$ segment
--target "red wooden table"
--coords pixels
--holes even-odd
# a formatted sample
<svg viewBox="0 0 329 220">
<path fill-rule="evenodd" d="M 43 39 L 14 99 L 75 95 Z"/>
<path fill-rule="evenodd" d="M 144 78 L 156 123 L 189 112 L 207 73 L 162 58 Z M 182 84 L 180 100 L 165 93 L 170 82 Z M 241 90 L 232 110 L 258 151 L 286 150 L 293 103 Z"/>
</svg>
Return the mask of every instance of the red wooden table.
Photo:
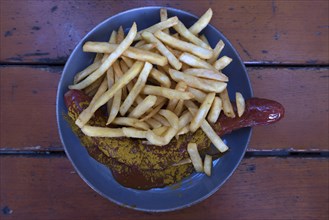
<svg viewBox="0 0 329 220">
<path fill-rule="evenodd" d="M 274 1 L 218 1 L 214 0 L 202 1 L 195 0 L 185 1 L 138 0 L 104 1 L 60 1 L 38 0 L 18 1 L 0 0 L 0 90 L 1 94 L 0 131 L 0 219 L 203 219 L 328 219 L 329 212 L 328 179 L 328 134 L 329 48 L 328 41 L 329 33 L 328 1 Z M 254 95 L 276 100 L 283 104 L 286 110 L 285 119 L 271 126 L 255 128 L 245 157 L 235 173 L 221 189 L 208 199 L 190 208 L 169 213 L 153 214 L 140 212 L 117 206 L 103 198 L 86 185 L 74 170 L 66 156 L 58 136 L 55 112 L 55 102 L 57 86 L 63 67 L 72 50 L 82 37 L 98 23 L 123 10 L 149 5 L 158 5 L 179 8 L 200 16 L 210 7 L 215 11 L 211 24 L 222 31 L 233 44 L 245 61 L 254 91 Z"/>
</svg>

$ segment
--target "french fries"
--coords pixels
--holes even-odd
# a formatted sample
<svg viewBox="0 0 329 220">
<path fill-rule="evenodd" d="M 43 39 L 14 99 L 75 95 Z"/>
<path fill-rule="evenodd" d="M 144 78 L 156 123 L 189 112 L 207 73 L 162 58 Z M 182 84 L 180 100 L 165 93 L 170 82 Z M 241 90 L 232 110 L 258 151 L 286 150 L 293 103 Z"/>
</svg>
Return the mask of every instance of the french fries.
<svg viewBox="0 0 329 220">
<path fill-rule="evenodd" d="M 245 110 L 245 101 L 241 93 L 237 92 L 236 93 L 236 103 L 238 115 L 240 117 L 242 116 Z"/>
<path fill-rule="evenodd" d="M 199 37 L 199 33 L 208 25 L 213 14 L 210 8 L 202 17 L 188 29 L 177 17 L 168 18 L 167 10 L 163 8 L 160 12 L 160 22 L 141 31 L 137 31 L 137 26 L 134 22 L 126 36 L 124 32 L 124 27 L 120 26 L 118 30 L 113 30 L 108 42 L 96 42 L 88 41 L 83 46 L 83 52 L 97 53 L 93 63 L 75 75 L 73 82 L 68 88 L 82 90 L 92 97 L 90 104 L 78 117 L 75 123 L 86 136 L 107 138 L 124 137 L 141 139 L 142 143 L 158 146 L 167 145 L 174 138 L 201 129 L 221 153 L 227 151 L 228 147 L 216 133 L 209 123 L 216 123 L 222 110 L 227 117 L 236 117 L 232 104 L 229 99 L 227 87 L 229 80 L 223 69 L 232 62 L 232 59 L 226 56 L 219 57 L 225 45 L 220 39 L 213 50 L 204 34 Z M 202 155 L 202 160 L 195 143 L 188 143 L 187 150 L 190 157 L 172 165 L 177 166 L 191 162 L 197 172 L 204 172 L 210 177 L 212 166 L 212 157 L 208 155 Z M 88 123 L 96 111 L 106 104 L 108 119 L 105 127 L 92 126 Z M 236 97 L 237 114 L 240 118 L 245 110 L 245 102 L 242 94 L 237 92 Z M 176 34 L 171 34 L 170 29 L 176 30 Z"/>
<path fill-rule="evenodd" d="M 131 28 L 127 36 L 119 45 L 96 71 L 91 74 L 86 78 L 80 82 L 76 84 L 69 86 L 69 89 L 81 89 L 85 88 L 96 80 L 103 75 L 106 70 L 121 56 L 123 52 L 127 50 L 127 49 L 132 43 L 136 35 L 137 31 L 137 27 L 136 23 L 134 23 Z"/>
<path fill-rule="evenodd" d="M 197 145 L 194 143 L 189 143 L 187 149 L 188 152 L 193 165 L 196 172 L 203 172 L 203 164 L 202 160 L 198 151 Z"/>
</svg>

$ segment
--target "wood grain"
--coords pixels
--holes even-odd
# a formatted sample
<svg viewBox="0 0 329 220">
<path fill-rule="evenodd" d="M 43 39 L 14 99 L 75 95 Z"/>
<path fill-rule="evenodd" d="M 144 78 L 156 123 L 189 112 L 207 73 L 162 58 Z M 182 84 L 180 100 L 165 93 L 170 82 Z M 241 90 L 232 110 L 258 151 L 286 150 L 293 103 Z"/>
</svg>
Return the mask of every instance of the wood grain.
<svg viewBox="0 0 329 220">
<path fill-rule="evenodd" d="M 1 158 L 0 206 L 1 208 L 0 219 L 7 219 L 119 219 L 232 219 L 328 219 L 328 159 L 294 158 L 254 158 L 244 159 L 231 179 L 217 192 L 205 201 L 186 209 L 169 213 L 161 213 L 157 214 L 145 213 L 127 209 L 114 204 L 103 198 L 86 185 L 74 171 L 68 159 L 64 157 L 41 157 L 3 156 Z"/>
<path fill-rule="evenodd" d="M 119 12 L 129 9 L 146 6 L 165 6 L 179 8 L 200 16 L 210 7 L 214 10 L 214 14 L 211 24 L 220 30 L 232 43 L 241 55 L 244 61 L 253 63 L 314 64 L 328 64 L 329 60 L 328 49 L 329 26 L 328 9 L 329 2 L 320 0 L 314 1 L 261 1 L 257 0 L 249 1 L 233 1 L 227 0 L 221 1 L 211 0 L 203 1 L 201 5 L 199 0 L 181 1 L 176 0 L 172 1 L 159 0 L 149 1 L 130 0 L 116 1 L 73 1 L 27 0 L 14 5 L 12 1 L 1 1 L 0 26 L 0 40 L 1 44 L 0 57 L 0 63 L 64 63 L 74 47 L 83 37 L 86 33 L 103 20 Z"/>
<path fill-rule="evenodd" d="M 276 100 L 283 104 L 286 110 L 286 115 L 284 119 L 276 124 L 269 126 L 255 128 L 249 148 L 250 151 L 259 150 L 317 150 L 328 150 L 328 105 L 329 75 L 328 68 L 248 68 L 249 73 L 255 96 Z M 1 138 L 0 150 L 34 150 L 39 151 L 62 150 L 57 130 L 55 111 L 55 100 L 58 81 L 60 77 L 61 67 L 6 66 L 0 67 L 1 73 L 1 115 L 6 117 L 1 118 L 0 132 Z"/>
</svg>

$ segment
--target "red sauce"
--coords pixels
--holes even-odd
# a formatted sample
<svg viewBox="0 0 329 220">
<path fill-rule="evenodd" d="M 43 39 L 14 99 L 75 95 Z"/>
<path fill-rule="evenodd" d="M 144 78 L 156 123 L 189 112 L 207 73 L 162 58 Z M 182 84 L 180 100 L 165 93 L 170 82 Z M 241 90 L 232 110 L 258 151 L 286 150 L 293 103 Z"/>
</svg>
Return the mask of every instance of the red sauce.
<svg viewBox="0 0 329 220">
<path fill-rule="evenodd" d="M 77 128 L 73 122 L 76 118 L 88 105 L 90 98 L 82 92 L 78 90 L 70 90 L 65 95 L 65 103 L 68 108 L 71 119 L 72 128 L 82 141 L 82 143 L 84 138 L 89 138 L 91 144 L 83 143 L 91 157 L 106 165 L 110 168 L 115 179 L 124 186 L 139 189 L 148 189 L 158 187 L 162 187 L 179 181 L 193 172 L 193 168 L 191 164 L 187 164 L 175 167 L 171 165 L 163 168 L 147 169 L 134 165 L 128 165 L 119 161 L 116 159 L 106 155 L 100 148 L 100 138 L 93 138 L 87 137 Z M 245 127 L 250 127 L 258 125 L 266 125 L 279 121 L 284 115 L 284 109 L 282 105 L 277 102 L 271 100 L 255 98 L 252 98 L 246 101 L 246 108 L 245 112 L 241 117 L 229 118 L 222 114 L 216 124 L 212 125 L 219 136 L 232 132 L 234 130 Z M 188 141 L 184 140 L 177 149 L 179 153 L 186 155 L 186 146 Z M 96 112 L 96 116 L 91 119 L 90 123 L 95 125 L 95 118 L 100 118 L 105 116 L 101 111 Z M 152 146 L 147 146 L 142 148 L 132 148 L 136 153 L 144 153 L 142 152 L 138 152 L 138 149 L 143 149 L 148 151 L 152 151 Z M 191 137 L 186 136 L 186 140 Z M 167 147 L 177 147 L 168 145 Z"/>
</svg>

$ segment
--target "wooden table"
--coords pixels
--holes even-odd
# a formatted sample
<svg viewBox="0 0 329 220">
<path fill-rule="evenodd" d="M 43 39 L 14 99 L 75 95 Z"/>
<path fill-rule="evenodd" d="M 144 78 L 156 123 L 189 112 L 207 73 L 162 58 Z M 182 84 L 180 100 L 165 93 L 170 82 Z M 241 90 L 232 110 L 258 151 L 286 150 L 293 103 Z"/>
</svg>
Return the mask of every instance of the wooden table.
<svg viewBox="0 0 329 220">
<path fill-rule="evenodd" d="M 197 0 L 184 1 L 138 0 L 104 1 L 60 1 L 38 0 L 18 1 L 0 0 L 0 56 L 1 102 L 0 187 L 0 219 L 189 219 L 328 219 L 329 206 L 328 185 L 328 83 L 329 79 L 328 12 L 328 1 L 259 1 L 222 1 L 210 0 L 201 2 Z M 277 100 L 285 106 L 286 118 L 275 125 L 255 128 L 245 157 L 235 173 L 221 189 L 208 199 L 190 208 L 169 213 L 153 214 L 140 212 L 117 206 L 103 198 L 86 185 L 78 175 L 65 155 L 57 130 L 55 111 L 55 102 L 57 86 L 64 65 L 72 50 L 82 37 L 98 23 L 120 11 L 150 5 L 159 5 L 179 8 L 201 16 L 210 6 L 215 13 L 211 24 L 220 29 L 233 44 L 244 60 L 248 70 L 255 96 Z"/>
</svg>

